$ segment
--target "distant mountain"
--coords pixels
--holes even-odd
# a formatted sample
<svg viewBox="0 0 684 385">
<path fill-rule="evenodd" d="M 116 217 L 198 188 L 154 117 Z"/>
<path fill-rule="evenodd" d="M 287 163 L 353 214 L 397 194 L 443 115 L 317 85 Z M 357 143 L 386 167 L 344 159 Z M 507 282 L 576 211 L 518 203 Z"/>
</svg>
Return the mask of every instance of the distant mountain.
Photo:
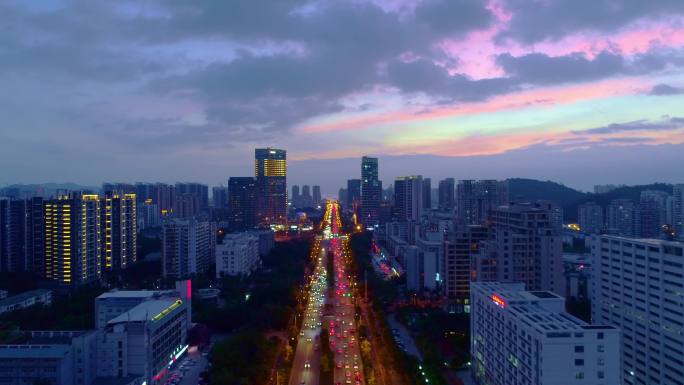
<svg viewBox="0 0 684 385">
<path fill-rule="evenodd" d="M 0 188 L 0 196 L 7 196 L 23 198 L 23 197 L 38 196 L 48 197 L 56 195 L 58 192 L 69 191 L 86 191 L 99 192 L 100 187 L 89 186 L 85 186 L 69 182 L 65 183 L 55 183 L 33 184 L 14 184 Z"/>
<path fill-rule="evenodd" d="M 513 178 L 508 180 L 509 186 L 509 195 L 511 199 L 540 200 L 548 200 L 564 207 L 569 204 L 584 199 L 588 194 L 579 191 L 553 181 L 542 181 L 531 179 Z"/>
<path fill-rule="evenodd" d="M 673 185 L 664 183 L 656 183 L 644 185 L 628 186 L 622 187 L 607 193 L 599 194 L 581 192 L 558 183 L 550 181 L 542 181 L 530 179 L 514 178 L 516 179 L 509 179 L 509 194 L 511 199 L 519 198 L 529 200 L 549 200 L 563 207 L 564 213 L 564 220 L 567 222 L 575 222 L 577 219 L 577 209 L 579 205 L 588 202 L 595 202 L 605 208 L 613 199 L 630 199 L 638 203 L 642 191 L 651 190 L 664 191 L 672 195 Z"/>
</svg>

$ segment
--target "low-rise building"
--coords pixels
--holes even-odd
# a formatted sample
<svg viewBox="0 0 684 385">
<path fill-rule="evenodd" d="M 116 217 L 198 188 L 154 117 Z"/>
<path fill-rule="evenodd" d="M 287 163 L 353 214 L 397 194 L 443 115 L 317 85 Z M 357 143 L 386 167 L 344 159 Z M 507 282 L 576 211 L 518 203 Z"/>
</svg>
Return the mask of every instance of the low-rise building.
<svg viewBox="0 0 684 385">
<path fill-rule="evenodd" d="M 548 291 L 525 291 L 524 283 L 472 282 L 471 287 L 471 348 L 473 377 L 479 385 L 571 385 L 575 384 L 614 385 L 621 384 L 620 347 L 620 330 L 612 326 L 591 325 L 565 312 L 563 298 Z"/>
<path fill-rule="evenodd" d="M 37 290 L 33 290 L 22 293 L 0 300 L 0 314 L 39 304 L 46 305 L 46 306 L 52 304 L 52 291 L 39 289 Z"/>
</svg>

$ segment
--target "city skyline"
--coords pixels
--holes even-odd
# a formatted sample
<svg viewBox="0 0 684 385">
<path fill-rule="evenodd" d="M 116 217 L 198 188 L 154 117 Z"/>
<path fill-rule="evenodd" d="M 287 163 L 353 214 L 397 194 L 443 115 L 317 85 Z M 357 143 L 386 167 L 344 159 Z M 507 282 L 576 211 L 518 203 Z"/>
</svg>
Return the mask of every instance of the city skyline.
<svg viewBox="0 0 684 385">
<path fill-rule="evenodd" d="M 247 174 L 251 149 L 273 145 L 291 152 L 292 183 L 320 184 L 326 196 L 337 190 L 329 181 L 300 178 L 325 160 L 352 160 L 365 155 L 411 159 L 418 170 L 442 165 L 455 169 L 449 174 L 428 176 L 466 178 L 460 171 L 478 165 L 473 174 L 490 177 L 527 177 L 556 180 L 585 190 L 598 183 L 649 183 L 684 151 L 683 119 L 678 112 L 683 100 L 684 80 L 681 74 L 684 29 L 681 2 L 591 2 L 592 12 L 585 12 L 585 3 L 558 1 L 539 8 L 520 1 L 456 2 L 437 1 L 272 2 L 234 6 L 229 3 L 187 4 L 84 3 L 54 0 L 39 3 L 11 2 L 0 6 L 9 32 L 3 36 L 0 114 L 4 117 L 0 143 L 0 160 L 5 167 L 0 184 L 60 181 L 95 184 L 110 180 L 191 180 L 212 185 Z M 388 166 L 380 178 L 387 181 L 416 171 L 394 173 Z M 673 168 L 671 178 L 684 179 L 684 172 Z M 541 158 L 533 169 L 527 165 Z"/>
</svg>

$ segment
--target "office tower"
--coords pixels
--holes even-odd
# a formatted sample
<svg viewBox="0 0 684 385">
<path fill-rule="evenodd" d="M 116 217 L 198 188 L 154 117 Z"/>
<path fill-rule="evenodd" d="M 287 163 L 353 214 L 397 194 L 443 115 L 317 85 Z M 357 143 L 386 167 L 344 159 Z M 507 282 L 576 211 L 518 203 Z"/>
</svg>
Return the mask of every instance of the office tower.
<svg viewBox="0 0 684 385">
<path fill-rule="evenodd" d="M 565 312 L 565 302 L 563 298 L 549 291 L 526 291 L 524 283 L 475 283 L 471 284 L 471 339 L 472 373 L 477 383 L 491 385 L 524 385 L 537 384 L 552 385 L 609 384 L 614 385 L 621 384 L 620 356 L 620 330 L 611 326 L 591 325 Z"/>
<path fill-rule="evenodd" d="M 300 208 L 301 206 L 301 201 L 300 190 L 299 185 L 293 185 L 292 188 L 292 196 L 290 197 L 292 204 L 293 208 Z"/>
<path fill-rule="evenodd" d="M 316 185 L 315 184 L 312 188 L 312 192 L 313 206 L 317 206 L 321 204 L 322 197 L 321 196 L 320 186 Z"/>
<path fill-rule="evenodd" d="M 625 236 L 634 236 L 635 212 L 636 208 L 632 200 L 628 199 L 616 199 L 611 201 L 606 210 L 606 218 L 607 230 L 610 234 Z"/>
<path fill-rule="evenodd" d="M 470 294 L 471 268 L 471 258 L 478 253 L 481 241 L 488 239 L 490 230 L 488 227 L 480 225 L 471 225 L 467 226 L 460 226 L 450 233 L 448 237 L 444 242 L 444 256 L 442 260 L 442 269 L 443 293 L 448 302 L 449 311 L 470 313 L 470 306 L 469 302 Z"/>
<path fill-rule="evenodd" d="M 673 187 L 672 217 L 675 232 L 676 237 L 680 239 L 684 239 L 684 184 L 678 184 Z"/>
<path fill-rule="evenodd" d="M 148 199 L 143 202 L 137 205 L 137 211 L 138 229 L 143 230 L 147 228 L 157 227 L 161 226 L 161 222 L 159 206 L 154 203 L 152 199 Z"/>
<path fill-rule="evenodd" d="M 28 270 L 28 264 L 25 254 L 26 210 L 26 201 L 22 199 L 18 199 L 0 198 L 0 272 L 19 272 Z"/>
<path fill-rule="evenodd" d="M 215 208 L 226 209 L 228 208 L 228 188 L 223 186 L 212 187 L 212 195 L 213 205 Z"/>
<path fill-rule="evenodd" d="M 105 191 L 104 195 L 101 199 L 101 203 L 100 212 L 102 216 L 100 220 L 102 232 L 101 238 L 102 252 L 102 268 L 106 270 L 119 270 L 124 269 L 137 261 L 137 202 L 135 193 L 124 193 L 116 191 Z"/>
<path fill-rule="evenodd" d="M 303 185 L 302 188 L 302 193 L 300 197 L 300 201 L 301 207 L 311 207 L 313 202 L 313 200 L 311 194 L 311 190 L 309 185 Z"/>
<path fill-rule="evenodd" d="M 363 156 L 361 164 L 361 215 L 360 222 L 367 227 L 375 227 L 379 224 L 378 211 L 380 205 L 382 190 L 382 186 L 379 180 L 378 167 L 378 158 Z"/>
<path fill-rule="evenodd" d="M 221 244 L 216 246 L 216 277 L 241 275 L 248 276 L 260 265 L 259 238 L 257 232 L 243 232 L 239 233 L 227 234 L 224 238 Z"/>
<path fill-rule="evenodd" d="M 45 277 L 45 261 L 44 257 L 45 239 L 44 200 L 41 196 L 26 199 L 26 241 L 25 246 L 28 269 L 41 277 Z"/>
<path fill-rule="evenodd" d="M 397 220 L 404 221 L 419 221 L 422 215 L 424 202 L 423 197 L 423 180 L 421 176 L 407 176 L 405 177 L 397 177 L 394 184 L 394 202 L 397 216 Z"/>
<path fill-rule="evenodd" d="M 349 209 L 360 208 L 361 202 L 361 179 L 348 179 L 347 182 L 347 195 L 346 204 Z"/>
<path fill-rule="evenodd" d="M 457 209 L 457 222 L 461 224 L 472 225 L 482 224 L 487 218 L 489 212 L 499 206 L 508 204 L 508 185 L 507 181 L 486 180 L 459 180 L 457 187 L 456 201 Z"/>
<path fill-rule="evenodd" d="M 563 278 L 562 245 L 562 237 L 557 228 L 553 227 L 550 212 L 536 204 L 516 203 L 492 209 L 490 215 L 492 238 L 481 242 L 479 254 L 473 258 L 474 280 L 482 281 L 523 282 L 531 290 L 549 290 L 561 295 L 565 295 L 565 282 Z"/>
<path fill-rule="evenodd" d="M 62 284 L 75 286 L 96 281 L 101 277 L 102 246 L 101 231 L 101 207 L 99 195 L 72 193 L 45 201 L 45 261 L 46 277 Z"/>
<path fill-rule="evenodd" d="M 258 190 L 256 178 L 251 177 L 231 177 L 228 182 L 229 194 L 229 226 L 232 231 L 242 231 L 254 228 L 257 224 L 257 198 Z"/>
<path fill-rule="evenodd" d="M 439 181 L 438 191 L 439 203 L 439 208 L 445 210 L 452 210 L 455 206 L 455 182 L 454 178 L 449 178 Z"/>
<path fill-rule="evenodd" d="M 257 179 L 257 217 L 259 222 L 265 224 L 283 224 L 287 222 L 287 190 L 286 177 L 287 173 L 286 152 L 285 150 L 271 148 L 255 149 L 255 175 Z"/>
<path fill-rule="evenodd" d="M 162 216 L 172 215 L 176 204 L 176 190 L 175 186 L 162 183 L 157 183 L 155 186 L 157 197 L 152 201 L 158 205 Z"/>
<path fill-rule="evenodd" d="M 581 231 L 590 234 L 598 234 L 604 229 L 604 222 L 603 207 L 594 202 L 588 202 L 578 206 L 578 221 Z"/>
<path fill-rule="evenodd" d="M 684 299 L 681 294 L 684 274 L 684 243 L 680 242 L 650 239 L 636 239 L 616 236 L 605 235 L 591 237 L 592 272 L 591 285 L 591 308 L 592 320 L 597 323 L 606 324 L 622 329 L 622 364 L 624 384 L 635 385 L 649 385 L 653 384 L 672 385 L 681 383 L 684 373 L 681 361 L 684 356 L 684 325 L 682 318 Z"/>
<path fill-rule="evenodd" d="M 200 214 L 201 208 L 201 204 L 199 198 L 196 194 L 188 193 L 178 193 L 177 191 L 173 214 L 176 218 L 192 218 L 196 217 Z"/>
<path fill-rule="evenodd" d="M 162 228 L 162 264 L 164 277 L 186 278 L 194 274 L 200 274 L 206 272 L 210 265 L 215 263 L 216 223 L 200 221 L 192 219 L 170 219 L 165 221 Z"/>
<path fill-rule="evenodd" d="M 428 210 L 432 208 L 432 194 L 431 179 L 429 178 L 424 178 L 423 181 L 423 187 L 422 185 L 423 190 L 422 194 L 423 198 L 423 208 L 424 210 Z"/>
</svg>

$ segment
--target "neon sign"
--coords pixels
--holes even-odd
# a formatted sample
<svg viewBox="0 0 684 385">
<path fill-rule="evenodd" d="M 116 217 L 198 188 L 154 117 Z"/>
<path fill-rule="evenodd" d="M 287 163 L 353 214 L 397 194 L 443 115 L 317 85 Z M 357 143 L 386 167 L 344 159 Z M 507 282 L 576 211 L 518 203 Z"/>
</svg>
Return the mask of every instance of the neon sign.
<svg viewBox="0 0 684 385">
<path fill-rule="evenodd" d="M 496 294 L 492 294 L 490 297 L 491 300 L 497 305 L 502 308 L 503 308 L 506 306 L 506 302 L 503 298 Z"/>
</svg>

